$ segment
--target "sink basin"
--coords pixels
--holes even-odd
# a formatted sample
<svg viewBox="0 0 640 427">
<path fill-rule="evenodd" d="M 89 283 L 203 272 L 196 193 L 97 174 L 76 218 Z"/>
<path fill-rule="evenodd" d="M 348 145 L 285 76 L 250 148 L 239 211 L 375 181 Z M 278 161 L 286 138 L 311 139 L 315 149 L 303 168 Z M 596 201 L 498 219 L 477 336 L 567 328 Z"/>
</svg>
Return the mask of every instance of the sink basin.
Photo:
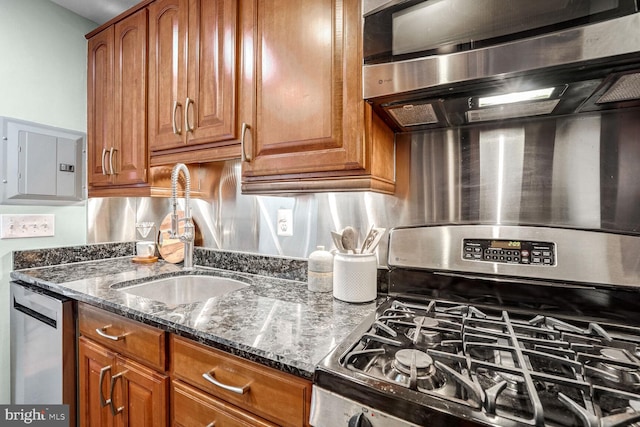
<svg viewBox="0 0 640 427">
<path fill-rule="evenodd" d="M 168 305 L 173 305 L 193 303 L 222 295 L 248 286 L 247 284 L 236 280 L 223 277 L 200 275 L 183 275 L 181 276 L 175 276 L 159 279 L 118 289 L 119 291 L 130 294 L 147 298 L 164 303 Z"/>
</svg>

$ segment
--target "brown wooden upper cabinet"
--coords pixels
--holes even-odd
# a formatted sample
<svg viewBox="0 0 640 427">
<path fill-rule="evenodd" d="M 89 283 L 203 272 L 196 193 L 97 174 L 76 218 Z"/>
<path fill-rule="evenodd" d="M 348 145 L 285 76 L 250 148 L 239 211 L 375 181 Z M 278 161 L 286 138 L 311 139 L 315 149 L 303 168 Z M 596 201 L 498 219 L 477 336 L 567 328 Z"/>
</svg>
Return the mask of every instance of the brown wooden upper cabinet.
<svg viewBox="0 0 640 427">
<path fill-rule="evenodd" d="M 147 56 L 147 10 L 142 9 L 100 32 L 88 40 L 88 168 L 89 194 L 93 195 L 92 190 L 100 191 L 101 188 L 122 186 L 138 187 L 147 185 L 147 169 L 148 163 L 146 126 Z"/>
<path fill-rule="evenodd" d="M 394 135 L 363 100 L 361 75 L 362 59 L 361 13 L 359 0 L 281 0 L 275 1 L 248 0 L 240 2 L 242 47 L 240 67 L 241 100 L 240 107 L 243 146 L 242 187 L 243 192 L 262 193 L 335 190 L 339 191 L 368 189 L 389 193 L 394 193 L 395 168 Z"/>
<path fill-rule="evenodd" d="M 188 163 L 212 161 L 239 157 L 239 143 L 237 138 L 236 89 L 236 67 L 238 6 L 236 0 L 156 0 L 148 6 L 150 17 L 149 33 L 150 43 L 149 86 L 149 144 L 152 164 L 165 164 L 179 161 Z"/>
<path fill-rule="evenodd" d="M 178 162 L 208 166 L 219 160 L 242 158 L 242 191 L 249 193 L 268 193 L 366 190 L 393 193 L 395 188 L 395 142 L 393 133 L 362 99 L 362 20 L 359 0 L 145 0 L 89 35 L 88 119 L 90 195 L 166 195 L 166 167 Z"/>
</svg>

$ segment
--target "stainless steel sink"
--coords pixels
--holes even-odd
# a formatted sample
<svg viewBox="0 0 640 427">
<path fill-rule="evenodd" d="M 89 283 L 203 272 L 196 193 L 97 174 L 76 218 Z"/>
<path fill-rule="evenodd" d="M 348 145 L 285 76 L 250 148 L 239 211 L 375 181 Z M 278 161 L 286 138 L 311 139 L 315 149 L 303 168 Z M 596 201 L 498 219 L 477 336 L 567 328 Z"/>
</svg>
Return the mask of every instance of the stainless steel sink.
<svg viewBox="0 0 640 427">
<path fill-rule="evenodd" d="M 168 305 L 173 305 L 193 303 L 206 300 L 210 298 L 220 296 L 225 294 L 248 286 L 248 284 L 229 278 L 215 276 L 197 275 L 182 275 L 164 278 L 129 286 L 118 288 L 117 290 L 125 293 L 147 298 L 164 303 Z"/>
</svg>

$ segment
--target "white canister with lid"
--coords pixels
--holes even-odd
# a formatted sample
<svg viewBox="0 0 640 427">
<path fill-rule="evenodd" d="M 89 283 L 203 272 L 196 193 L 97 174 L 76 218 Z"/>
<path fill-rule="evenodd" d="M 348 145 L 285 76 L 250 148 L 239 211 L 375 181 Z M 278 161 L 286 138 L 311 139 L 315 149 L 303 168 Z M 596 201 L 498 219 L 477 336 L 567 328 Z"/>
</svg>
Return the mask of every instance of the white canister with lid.
<svg viewBox="0 0 640 427">
<path fill-rule="evenodd" d="M 334 273 L 333 296 L 337 299 L 348 302 L 359 303 L 373 301 L 377 295 L 377 258 L 374 253 L 360 254 L 337 253 L 334 258 Z"/>
<path fill-rule="evenodd" d="M 324 250 L 324 246 L 317 246 L 317 250 L 311 253 L 308 260 L 308 290 L 314 292 L 330 292 L 333 287 L 333 255 L 329 252 Z"/>
</svg>

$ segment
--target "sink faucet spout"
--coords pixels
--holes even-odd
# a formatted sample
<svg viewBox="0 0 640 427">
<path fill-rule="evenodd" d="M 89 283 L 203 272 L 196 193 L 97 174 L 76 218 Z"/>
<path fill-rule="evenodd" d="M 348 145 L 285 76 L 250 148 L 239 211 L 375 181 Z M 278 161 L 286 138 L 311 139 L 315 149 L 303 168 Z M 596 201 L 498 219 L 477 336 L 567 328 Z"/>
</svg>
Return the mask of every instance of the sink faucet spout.
<svg viewBox="0 0 640 427">
<path fill-rule="evenodd" d="M 185 164 L 179 163 L 174 166 L 171 176 L 171 186 L 172 190 L 171 203 L 172 210 L 171 217 L 171 231 L 170 233 L 172 238 L 177 238 L 184 243 L 184 262 L 183 267 L 186 271 L 194 269 L 193 264 L 193 253 L 195 233 L 195 228 L 191 217 L 190 196 L 191 179 L 189 171 Z M 178 206 L 177 199 L 177 190 L 178 178 L 181 171 L 185 178 L 185 201 L 184 218 L 179 219 L 177 211 Z M 184 230 L 182 234 L 179 233 L 179 223 L 184 221 Z"/>
</svg>

